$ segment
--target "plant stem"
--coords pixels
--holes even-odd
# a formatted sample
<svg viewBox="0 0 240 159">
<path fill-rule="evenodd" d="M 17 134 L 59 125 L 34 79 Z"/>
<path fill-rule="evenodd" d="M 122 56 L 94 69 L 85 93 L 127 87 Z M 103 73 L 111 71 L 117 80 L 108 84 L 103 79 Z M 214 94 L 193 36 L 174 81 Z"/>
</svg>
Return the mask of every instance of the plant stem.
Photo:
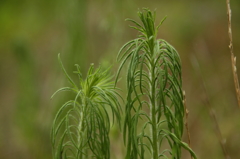
<svg viewBox="0 0 240 159">
<path fill-rule="evenodd" d="M 150 109 L 152 124 L 152 142 L 153 146 L 152 144 L 153 150 L 153 159 L 158 159 L 158 143 L 157 134 L 157 130 L 156 125 L 157 127 L 156 118 L 156 112 L 155 105 L 156 107 L 155 92 L 155 73 L 154 60 L 153 58 L 150 66 L 151 71 L 150 69 L 150 75 L 151 81 L 150 86 L 151 98 Z"/>
<path fill-rule="evenodd" d="M 225 141 L 222 135 L 222 133 L 219 126 L 216 115 L 213 108 L 212 108 L 209 97 L 207 89 L 204 78 L 203 79 L 202 71 L 199 64 L 197 60 L 196 59 L 197 64 L 195 70 L 198 70 L 195 72 L 199 72 L 201 74 L 199 74 L 201 81 L 202 79 L 202 83 L 203 91 L 204 91 L 206 100 L 204 105 L 206 106 L 209 111 L 209 114 L 212 119 L 214 125 L 215 133 L 219 141 L 220 145 L 222 149 L 222 151 L 225 157 L 225 159 L 231 159 L 226 148 L 225 144 L 224 140 Z"/>
<path fill-rule="evenodd" d="M 231 18 L 231 13 L 230 0 L 226 0 L 227 9 L 228 25 L 228 33 L 230 42 L 229 47 L 231 55 L 232 69 L 234 81 L 236 94 L 238 102 L 238 105 L 240 109 L 240 89 L 238 77 L 236 65 L 236 56 L 234 54 L 233 50 L 232 35 Z"/>
<path fill-rule="evenodd" d="M 189 112 L 186 105 L 186 100 L 185 91 L 183 91 L 183 102 L 186 116 L 185 114 L 185 125 L 187 133 L 188 139 L 188 144 L 191 149 L 191 145 L 190 134 L 188 124 L 188 116 Z M 190 152 L 191 158 L 192 159 L 193 159 L 193 157 L 191 153 Z"/>
<path fill-rule="evenodd" d="M 85 108 L 84 110 L 85 106 L 86 103 L 84 99 L 83 101 L 83 108 L 81 112 L 80 113 L 80 120 L 78 128 L 80 133 L 78 136 L 78 143 L 80 144 L 79 147 L 81 150 L 82 144 L 84 142 L 81 142 L 81 138 L 82 136 L 82 140 L 84 140 L 85 132 L 84 134 L 83 132 L 81 136 L 81 131 L 82 133 L 84 129 L 84 120 L 83 122 L 84 118 L 84 117 L 85 110 L 84 112 Z M 77 152 L 80 153 L 80 159 L 83 159 L 83 153 L 81 152 Z"/>
</svg>

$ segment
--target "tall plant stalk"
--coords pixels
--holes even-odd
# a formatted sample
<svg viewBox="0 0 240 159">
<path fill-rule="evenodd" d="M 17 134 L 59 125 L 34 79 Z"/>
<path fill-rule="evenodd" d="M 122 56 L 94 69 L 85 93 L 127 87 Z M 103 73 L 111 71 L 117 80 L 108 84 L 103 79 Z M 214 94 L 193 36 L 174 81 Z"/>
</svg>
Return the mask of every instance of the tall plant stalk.
<svg viewBox="0 0 240 159">
<path fill-rule="evenodd" d="M 143 12 L 139 11 L 138 14 L 142 23 L 141 24 L 131 19 L 126 19 L 132 22 L 136 25 L 129 27 L 136 29 L 140 33 L 139 37 L 126 43 L 120 50 L 118 54 L 117 60 L 121 62 L 117 75 L 116 81 L 117 80 L 122 69 L 128 60 L 129 62 L 127 76 L 127 99 L 125 109 L 125 114 L 123 132 L 124 141 L 127 147 L 126 159 L 139 159 L 150 158 L 155 159 L 171 157 L 173 159 L 181 159 L 181 149 L 182 147 L 189 151 L 194 159 L 196 156 L 189 146 L 181 140 L 183 134 L 184 122 L 183 120 L 185 112 L 183 102 L 183 97 L 181 73 L 181 63 L 180 58 L 176 50 L 168 43 L 162 39 L 157 39 L 157 32 L 165 18 L 155 27 L 155 12 L 153 13 L 145 8 Z M 162 147 L 167 145 L 163 143 L 168 143 L 169 149 Z"/>
<path fill-rule="evenodd" d="M 230 0 L 226 0 L 227 10 L 228 26 L 228 33 L 230 42 L 229 47 L 231 55 L 232 72 L 233 74 L 234 81 L 236 94 L 239 108 L 240 108 L 240 89 L 238 77 L 236 63 L 236 56 L 234 55 L 233 48 L 233 40 L 232 35 L 231 18 L 231 13 Z"/>
</svg>

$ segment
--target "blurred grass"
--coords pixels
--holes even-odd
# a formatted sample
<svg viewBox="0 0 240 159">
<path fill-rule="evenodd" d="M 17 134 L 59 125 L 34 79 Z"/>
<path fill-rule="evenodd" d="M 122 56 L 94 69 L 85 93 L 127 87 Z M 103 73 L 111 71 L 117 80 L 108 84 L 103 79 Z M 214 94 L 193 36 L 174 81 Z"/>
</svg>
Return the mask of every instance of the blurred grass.
<svg viewBox="0 0 240 159">
<path fill-rule="evenodd" d="M 137 19 L 137 8 L 148 7 L 153 10 L 157 7 L 157 22 L 167 15 L 167 19 L 161 27 L 158 36 L 168 41 L 178 50 L 182 59 L 183 69 L 183 84 L 186 91 L 187 105 L 190 111 L 189 118 L 189 125 L 192 142 L 192 146 L 199 158 L 224 158 L 219 142 L 214 131 L 214 126 L 206 106 L 206 94 L 203 89 L 203 82 L 205 83 L 208 96 L 211 105 L 216 113 L 217 119 L 224 138 L 226 138 L 226 147 L 231 157 L 236 159 L 240 154 L 239 149 L 240 133 L 240 115 L 237 104 L 231 70 L 230 55 L 228 48 L 227 21 L 225 1 L 211 0 L 174 1 L 160 0 L 147 1 L 141 0 L 95 0 L 89 1 L 45 0 L 37 1 L 25 0 L 21 1 L 13 0 L 0 0 L 0 7 L 0 97 L 1 104 L 0 117 L 0 159 L 7 159 L 21 158 L 26 159 L 33 159 L 51 158 L 50 130 L 54 114 L 65 99 L 69 97 L 64 94 L 58 96 L 50 100 L 52 93 L 59 88 L 67 85 L 57 61 L 57 54 L 61 52 L 61 57 L 68 72 L 73 72 L 75 63 L 80 64 L 84 75 L 90 63 L 106 65 L 113 65 L 113 69 L 118 68 L 115 59 L 119 48 L 127 41 L 136 37 L 137 33 L 128 27 L 129 23 L 123 20 L 127 18 Z M 232 11 L 232 23 L 234 51 L 237 57 L 237 68 L 240 68 L 239 58 L 240 44 L 240 1 L 231 1 Z M 124 149 L 121 134 L 114 126 L 111 133 L 113 141 L 112 152 L 113 158 L 123 159 Z M 201 72 L 195 67 L 197 59 Z M 121 86 L 124 90 L 125 86 L 122 81 Z M 184 153 L 183 158 L 190 157 Z M 186 134 L 183 139 L 187 141 Z"/>
</svg>

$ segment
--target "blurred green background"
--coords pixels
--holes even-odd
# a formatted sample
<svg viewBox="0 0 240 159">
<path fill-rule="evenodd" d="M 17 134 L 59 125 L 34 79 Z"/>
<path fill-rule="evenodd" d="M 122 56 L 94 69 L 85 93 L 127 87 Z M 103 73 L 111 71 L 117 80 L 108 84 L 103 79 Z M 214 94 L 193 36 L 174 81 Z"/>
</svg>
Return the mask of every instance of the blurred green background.
<svg viewBox="0 0 240 159">
<path fill-rule="evenodd" d="M 113 66 L 112 73 L 116 71 L 118 65 L 115 60 L 118 51 L 124 43 L 136 37 L 138 33 L 128 27 L 129 23 L 124 21 L 127 17 L 138 20 L 137 13 L 139 8 L 147 7 L 152 10 L 157 9 L 157 23 L 167 14 L 167 19 L 160 29 L 158 37 L 166 40 L 177 49 L 182 59 L 183 75 L 183 87 L 186 92 L 187 106 L 190 112 L 189 117 L 189 124 L 192 146 L 198 157 L 204 159 L 224 159 L 224 155 L 216 135 L 214 122 L 209 114 L 208 106 L 210 105 L 214 110 L 222 135 L 226 140 L 226 148 L 232 159 L 240 157 L 240 111 L 237 105 L 231 67 L 227 27 L 226 4 L 225 0 L 148 0 L 37 0 L 0 0 L 0 102 L 1 106 L 0 113 L 0 159 L 51 159 L 51 152 L 50 131 L 53 118 L 58 108 L 69 97 L 63 93 L 50 100 L 51 95 L 59 88 L 68 85 L 57 61 L 57 54 L 61 53 L 62 60 L 67 70 L 72 77 L 75 63 L 80 64 L 83 75 L 91 63 Z M 240 15 L 240 1 L 231 1 L 233 40 L 234 50 L 237 57 L 237 68 L 240 68 Z M 125 151 L 123 146 L 121 134 L 115 126 L 111 130 L 112 151 L 112 158 L 122 159 Z M 118 85 L 125 90 L 124 79 Z M 182 158 L 191 158 L 184 150 Z M 186 131 L 183 140 L 187 142 Z"/>
</svg>

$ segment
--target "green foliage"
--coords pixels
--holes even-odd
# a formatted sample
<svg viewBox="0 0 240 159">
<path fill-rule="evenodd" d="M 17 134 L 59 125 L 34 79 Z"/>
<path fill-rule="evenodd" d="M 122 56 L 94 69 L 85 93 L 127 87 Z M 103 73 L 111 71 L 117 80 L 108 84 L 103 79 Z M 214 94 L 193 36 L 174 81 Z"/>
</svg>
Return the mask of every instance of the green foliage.
<svg viewBox="0 0 240 159">
<path fill-rule="evenodd" d="M 70 91 L 75 94 L 75 98 L 66 102 L 58 111 L 54 120 L 51 134 L 53 150 L 53 157 L 57 159 L 63 158 L 86 159 L 90 158 L 103 159 L 110 159 L 110 149 L 109 132 L 111 121 L 115 118 L 120 125 L 120 105 L 118 101 L 118 96 L 119 96 L 114 87 L 114 82 L 110 82 L 113 77 L 109 76 L 108 70 L 102 71 L 101 67 L 94 70 L 93 65 L 89 68 L 86 79 L 83 79 L 78 65 L 76 65 L 77 69 L 76 73 L 79 78 L 79 86 L 73 81 L 64 68 L 59 55 L 59 61 L 64 72 L 71 86 L 62 88 L 55 92 L 53 96 L 57 93 L 63 91 Z M 108 115 L 109 107 L 112 113 L 112 118 Z"/>
<path fill-rule="evenodd" d="M 70 91 L 75 94 L 75 98 L 65 103 L 59 110 L 54 120 L 52 130 L 52 142 L 54 158 L 58 159 L 63 158 L 86 159 L 90 158 L 105 159 L 110 159 L 110 149 L 109 132 L 111 120 L 117 119 L 117 121 L 120 125 L 120 114 L 121 108 L 118 99 L 122 98 L 117 92 L 115 87 L 121 71 L 128 60 L 127 81 L 127 95 L 126 100 L 123 133 L 124 142 L 127 148 L 126 159 L 139 159 L 151 158 L 155 159 L 164 158 L 181 159 L 181 148 L 186 149 L 196 159 L 196 156 L 189 146 L 181 140 L 183 134 L 184 124 L 183 120 L 185 113 L 183 102 L 183 97 L 181 73 L 181 61 L 176 49 L 163 39 L 157 39 L 157 32 L 165 18 L 155 27 L 155 13 L 145 8 L 143 12 L 138 12 L 142 24 L 130 19 L 126 19 L 132 22 L 137 26 L 129 26 L 135 29 L 140 33 L 139 37 L 126 43 L 119 51 L 117 58 L 121 63 L 116 77 L 115 84 L 111 81 L 112 77 L 108 75 L 108 70 L 104 71 L 100 68 L 94 71 L 93 64 L 89 69 L 85 80 L 83 79 L 78 64 L 76 73 L 79 78 L 79 86 L 75 83 L 67 73 L 59 57 L 59 61 L 71 87 L 65 87 L 58 90 L 53 96 L 57 93 L 63 91 Z M 112 118 L 110 117 L 109 110 L 111 110 Z M 164 148 L 167 144 L 169 148 Z"/>
<path fill-rule="evenodd" d="M 153 13 L 147 9 L 142 12 L 137 12 L 143 24 L 141 24 L 131 19 L 126 19 L 132 22 L 137 26 L 129 26 L 135 29 L 140 33 L 139 37 L 126 43 L 119 51 L 117 58 L 121 63 L 117 75 L 118 78 L 123 66 L 129 61 L 127 76 L 127 96 L 125 110 L 125 115 L 123 131 L 124 141 L 127 147 L 126 159 L 149 158 L 151 155 L 153 159 L 166 158 L 170 155 L 172 159 L 177 159 L 181 158 L 181 149 L 182 147 L 189 151 L 194 158 L 196 158 L 194 153 L 187 144 L 181 141 L 184 125 L 184 111 L 181 72 L 181 63 L 180 58 L 176 50 L 168 43 L 164 40 L 160 39 L 156 39 L 158 30 L 165 18 L 155 27 L 155 12 Z M 165 149 L 161 151 L 164 139 L 168 144 L 171 149 Z"/>
</svg>

